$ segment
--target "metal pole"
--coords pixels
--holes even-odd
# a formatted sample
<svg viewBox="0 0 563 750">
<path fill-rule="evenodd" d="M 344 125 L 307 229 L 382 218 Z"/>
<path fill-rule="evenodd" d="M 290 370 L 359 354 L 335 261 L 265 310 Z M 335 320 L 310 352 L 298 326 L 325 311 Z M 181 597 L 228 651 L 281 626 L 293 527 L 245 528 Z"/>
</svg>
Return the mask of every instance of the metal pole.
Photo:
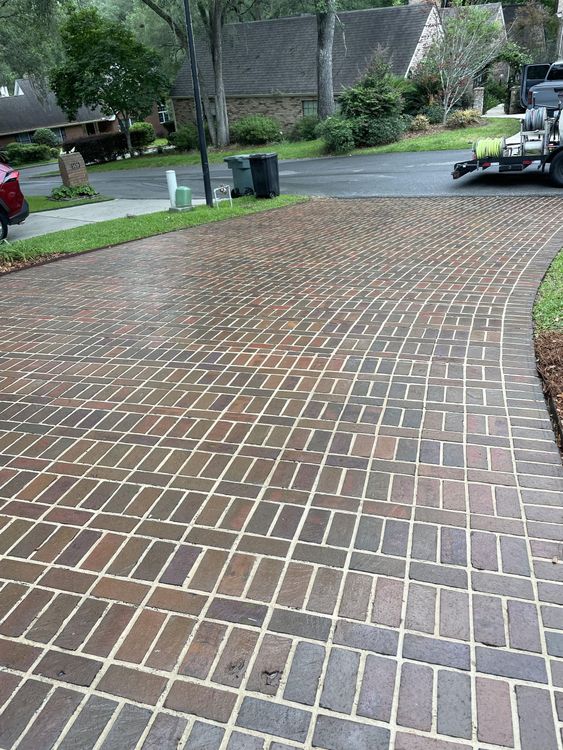
<svg viewBox="0 0 563 750">
<path fill-rule="evenodd" d="M 209 207 L 213 207 L 213 196 L 210 177 L 207 148 L 204 127 L 200 90 L 193 33 L 192 20 L 189 0 L 184 0 L 185 18 L 186 22 L 188 43 L 192 77 L 198 134 L 199 146 L 205 192 L 206 202 Z"/>
</svg>

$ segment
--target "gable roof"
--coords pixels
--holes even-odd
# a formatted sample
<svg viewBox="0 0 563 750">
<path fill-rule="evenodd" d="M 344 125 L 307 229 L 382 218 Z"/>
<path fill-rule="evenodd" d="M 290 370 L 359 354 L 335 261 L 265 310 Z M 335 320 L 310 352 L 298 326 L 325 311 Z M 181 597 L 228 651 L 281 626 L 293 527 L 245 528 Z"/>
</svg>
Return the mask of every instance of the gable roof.
<svg viewBox="0 0 563 750">
<path fill-rule="evenodd" d="M 55 95 L 51 90 L 41 94 L 30 79 L 18 79 L 14 90 L 23 92 L 17 95 L 0 97 L 0 135 L 7 135 L 35 130 L 41 127 L 63 127 L 72 123 L 90 122 L 104 119 L 104 115 L 98 110 L 91 110 L 85 107 L 80 108 L 75 119 L 70 121 L 63 111 L 57 104 Z"/>
<path fill-rule="evenodd" d="M 230 24 L 224 27 L 223 41 L 224 55 L 224 83 L 227 96 L 271 95 L 276 93 L 313 95 L 317 92 L 316 69 L 317 28 L 315 15 L 304 15 L 271 20 Z M 391 64 L 394 74 L 405 76 L 430 14 L 434 8 L 433 4 L 425 4 L 389 7 L 339 13 L 335 32 L 333 52 L 333 72 L 335 93 L 355 83 L 368 67 L 378 47 L 389 49 Z M 196 46 L 199 66 L 208 92 L 214 92 L 211 57 L 207 45 L 200 40 Z M 189 65 L 186 59 L 172 89 L 172 97 L 185 97 L 194 96 Z"/>
</svg>

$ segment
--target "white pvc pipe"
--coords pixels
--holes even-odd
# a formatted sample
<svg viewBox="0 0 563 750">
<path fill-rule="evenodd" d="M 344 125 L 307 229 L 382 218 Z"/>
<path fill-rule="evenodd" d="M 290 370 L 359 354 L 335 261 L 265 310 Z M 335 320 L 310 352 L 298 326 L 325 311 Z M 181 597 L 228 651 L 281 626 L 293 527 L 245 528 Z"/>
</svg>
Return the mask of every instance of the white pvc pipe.
<svg viewBox="0 0 563 750">
<path fill-rule="evenodd" d="M 177 186 L 177 181 L 176 174 L 174 170 L 166 170 L 166 176 L 168 189 L 170 202 L 172 208 L 176 208 L 176 200 L 175 198 Z"/>
</svg>

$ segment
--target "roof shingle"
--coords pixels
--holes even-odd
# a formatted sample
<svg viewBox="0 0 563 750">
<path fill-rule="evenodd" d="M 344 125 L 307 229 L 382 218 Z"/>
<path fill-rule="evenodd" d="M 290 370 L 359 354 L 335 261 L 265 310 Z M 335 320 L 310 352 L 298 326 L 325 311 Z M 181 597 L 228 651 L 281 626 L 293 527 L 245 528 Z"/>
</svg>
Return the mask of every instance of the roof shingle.
<svg viewBox="0 0 563 750">
<path fill-rule="evenodd" d="M 316 73 L 316 17 L 311 14 L 263 21 L 230 24 L 224 27 L 224 82 L 227 96 L 248 96 L 282 94 L 315 95 L 317 90 Z M 398 75 L 405 75 L 433 6 L 425 3 L 420 5 L 400 6 L 339 13 L 334 41 L 333 56 L 334 88 L 336 92 L 356 82 L 368 67 L 378 47 L 389 50 L 392 69 Z M 211 60 L 207 45 L 199 41 L 196 47 L 199 64 L 207 90 L 212 94 L 214 89 Z M 188 97 L 194 95 L 188 62 L 184 61 L 172 91 L 173 97 Z"/>
</svg>

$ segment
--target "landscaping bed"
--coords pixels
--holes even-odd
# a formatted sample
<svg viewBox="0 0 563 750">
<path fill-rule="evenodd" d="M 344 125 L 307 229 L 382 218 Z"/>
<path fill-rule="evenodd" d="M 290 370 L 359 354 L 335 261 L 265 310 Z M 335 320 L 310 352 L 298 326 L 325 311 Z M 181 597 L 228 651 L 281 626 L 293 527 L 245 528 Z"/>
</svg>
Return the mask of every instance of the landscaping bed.
<svg viewBox="0 0 563 750">
<path fill-rule="evenodd" d="M 308 200 L 305 196 L 282 195 L 274 199 L 260 200 L 253 197 L 238 198 L 232 208 L 226 203 L 221 204 L 216 209 L 198 205 L 192 211 L 181 213 L 160 212 L 105 221 L 17 241 L 0 245 L 0 275 L 65 257 L 156 235 L 222 220 L 241 217 L 255 213 L 288 206 Z"/>
<path fill-rule="evenodd" d="M 535 340 L 535 348 L 538 371 L 542 379 L 545 395 L 552 414 L 555 429 L 559 444 L 563 449 L 563 249 L 553 261 L 540 287 L 534 308 Z"/>
</svg>

